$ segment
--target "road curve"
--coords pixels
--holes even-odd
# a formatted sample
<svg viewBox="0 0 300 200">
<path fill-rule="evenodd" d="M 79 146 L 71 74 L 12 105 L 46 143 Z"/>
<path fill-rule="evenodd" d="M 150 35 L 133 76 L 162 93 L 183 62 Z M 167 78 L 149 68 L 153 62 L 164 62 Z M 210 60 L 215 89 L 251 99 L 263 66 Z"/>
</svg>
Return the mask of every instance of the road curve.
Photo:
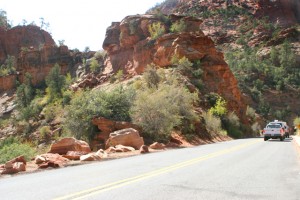
<svg viewBox="0 0 300 200">
<path fill-rule="evenodd" d="M 65 168 L 15 176 L 0 179 L 0 194 L 1 200 L 34 199 L 53 199 L 57 200 L 76 199 L 101 199 L 143 200 L 190 199 L 262 199 L 300 199 L 300 162 L 299 155 L 290 138 L 282 142 L 275 140 L 264 142 L 262 138 L 244 139 L 199 146 L 197 147 L 172 150 L 113 160 Z"/>
</svg>

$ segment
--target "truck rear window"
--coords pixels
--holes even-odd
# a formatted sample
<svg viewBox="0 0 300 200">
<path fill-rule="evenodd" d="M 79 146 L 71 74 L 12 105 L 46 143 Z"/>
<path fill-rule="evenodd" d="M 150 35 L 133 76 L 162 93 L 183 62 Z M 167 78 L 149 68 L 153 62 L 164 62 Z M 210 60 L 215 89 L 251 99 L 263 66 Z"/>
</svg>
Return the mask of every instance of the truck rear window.
<svg viewBox="0 0 300 200">
<path fill-rule="evenodd" d="M 268 125 L 267 128 L 280 128 L 282 127 L 278 124 L 271 124 L 273 125 Z"/>
</svg>

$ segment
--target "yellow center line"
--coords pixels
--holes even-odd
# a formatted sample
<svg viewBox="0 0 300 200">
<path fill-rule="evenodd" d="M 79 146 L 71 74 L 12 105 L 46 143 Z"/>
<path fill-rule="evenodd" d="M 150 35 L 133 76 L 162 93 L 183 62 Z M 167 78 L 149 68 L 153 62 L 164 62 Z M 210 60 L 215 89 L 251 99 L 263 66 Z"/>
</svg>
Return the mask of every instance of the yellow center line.
<svg viewBox="0 0 300 200">
<path fill-rule="evenodd" d="M 63 196 L 58 198 L 53 199 L 55 200 L 62 200 L 71 199 L 75 200 L 82 199 L 110 190 L 124 186 L 136 182 L 166 173 L 181 168 L 198 163 L 199 162 L 212 158 L 216 157 L 233 152 L 257 143 L 263 141 L 261 140 L 256 140 L 254 141 L 249 142 L 239 145 L 235 146 L 231 148 L 226 149 L 212 153 L 196 158 L 169 166 L 165 167 L 149 172 L 136 176 L 121 180 L 107 184 L 99 186 L 68 195 Z"/>
</svg>

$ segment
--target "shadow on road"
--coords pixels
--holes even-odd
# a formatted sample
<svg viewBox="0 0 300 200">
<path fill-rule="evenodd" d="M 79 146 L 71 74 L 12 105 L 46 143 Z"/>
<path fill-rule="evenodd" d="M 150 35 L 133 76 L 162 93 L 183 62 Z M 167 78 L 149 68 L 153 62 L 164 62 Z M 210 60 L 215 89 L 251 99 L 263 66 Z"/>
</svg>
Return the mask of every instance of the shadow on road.
<svg viewBox="0 0 300 200">
<path fill-rule="evenodd" d="M 282 141 L 279 140 L 281 139 L 269 139 L 268 142 L 292 142 L 293 138 L 286 138 Z"/>
</svg>

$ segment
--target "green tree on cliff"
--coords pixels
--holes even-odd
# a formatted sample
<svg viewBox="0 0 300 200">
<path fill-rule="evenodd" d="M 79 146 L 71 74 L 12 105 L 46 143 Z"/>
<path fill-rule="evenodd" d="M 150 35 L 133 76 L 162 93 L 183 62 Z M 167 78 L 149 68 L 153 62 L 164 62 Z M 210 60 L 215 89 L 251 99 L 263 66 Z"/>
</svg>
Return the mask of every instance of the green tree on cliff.
<svg viewBox="0 0 300 200">
<path fill-rule="evenodd" d="M 55 65 L 51 70 L 46 78 L 46 83 L 47 87 L 46 92 L 47 92 L 49 96 L 49 100 L 52 101 L 56 99 L 57 98 L 61 98 L 63 93 L 63 90 L 65 86 L 65 82 L 66 82 L 65 76 L 61 75 L 60 70 L 60 68 L 58 64 L 55 64 Z"/>
<path fill-rule="evenodd" d="M 30 104 L 34 97 L 34 89 L 32 83 L 32 76 L 28 73 L 25 74 L 25 79 L 23 84 L 21 84 L 17 89 L 17 93 L 16 91 L 17 97 L 17 104 L 19 108 L 24 108 L 30 105 Z"/>
</svg>

